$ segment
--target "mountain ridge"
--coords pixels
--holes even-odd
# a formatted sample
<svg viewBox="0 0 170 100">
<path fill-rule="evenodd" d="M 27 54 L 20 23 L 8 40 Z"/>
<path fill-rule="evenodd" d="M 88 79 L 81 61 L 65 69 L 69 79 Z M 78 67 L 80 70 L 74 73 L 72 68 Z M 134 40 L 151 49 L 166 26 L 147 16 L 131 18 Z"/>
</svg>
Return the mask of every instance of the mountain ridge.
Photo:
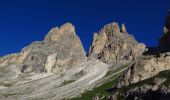
<svg viewBox="0 0 170 100">
<path fill-rule="evenodd" d="M 169 27 L 169 16 L 168 14 L 163 31 L 165 33 L 160 39 L 159 46 L 151 50 L 150 48 L 146 48 L 145 44 L 137 42 L 133 36 L 128 33 L 124 24 L 122 24 L 121 29 L 118 24 L 119 23 L 113 22 L 104 26 L 98 33 L 94 33 L 93 41 L 87 55 L 86 56 L 85 51 L 80 39 L 76 33 L 75 28 L 71 23 L 67 23 L 62 25 L 58 27 L 53 28 L 48 32 L 43 41 L 37 41 L 32 43 L 28 46 L 22 49 L 20 53 L 8 55 L 0 58 L 0 99 L 5 100 L 27 100 L 31 99 L 52 100 L 76 99 L 76 96 L 80 100 L 88 100 L 80 97 L 84 94 L 90 96 L 86 98 L 93 98 L 94 96 L 94 100 L 106 99 L 110 100 L 115 100 L 121 97 L 125 99 L 130 98 L 129 100 L 144 98 L 134 94 L 137 93 L 142 94 L 142 96 L 148 93 L 151 89 L 153 93 L 157 92 L 161 93 L 159 90 L 167 90 L 167 91 L 162 94 L 168 93 L 169 86 L 164 86 L 164 82 L 169 81 L 167 77 L 163 76 L 165 78 L 158 77 L 161 72 L 166 70 L 170 70 L 170 55 L 168 51 L 169 40 L 170 36 L 169 35 L 170 30 Z M 89 91 L 97 88 L 106 91 L 99 91 L 99 94 L 88 94 L 88 90 Z M 101 86 L 104 86 L 109 83 L 113 82 L 113 88 L 109 90 Z M 111 94 L 105 93 L 105 92 L 110 90 Z M 150 84 L 146 84 L 149 79 Z M 150 80 L 154 79 L 153 84 Z M 139 87 L 136 87 L 139 82 Z M 145 84 L 140 83 L 142 82 Z"/>
</svg>

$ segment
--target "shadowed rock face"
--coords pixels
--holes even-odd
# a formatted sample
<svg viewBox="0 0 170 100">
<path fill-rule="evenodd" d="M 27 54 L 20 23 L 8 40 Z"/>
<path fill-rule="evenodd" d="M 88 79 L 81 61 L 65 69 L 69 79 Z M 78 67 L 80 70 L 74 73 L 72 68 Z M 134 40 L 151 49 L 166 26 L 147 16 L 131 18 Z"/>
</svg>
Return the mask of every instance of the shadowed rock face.
<svg viewBox="0 0 170 100">
<path fill-rule="evenodd" d="M 159 47 L 161 51 L 167 51 L 168 50 L 169 52 L 170 48 L 170 31 L 168 31 L 160 38 L 159 43 Z"/>
<path fill-rule="evenodd" d="M 144 44 L 140 44 L 135 40 L 133 36 L 129 35 L 126 30 L 126 28 L 124 24 L 122 24 L 122 28 L 120 29 L 117 23 L 113 22 L 113 23 L 107 25 L 102 28 L 102 29 L 99 33 L 95 33 L 94 35 L 93 42 L 90 49 L 88 56 L 88 57 L 93 58 L 97 58 L 106 63 L 110 63 L 115 62 L 121 60 L 133 60 L 140 56 L 141 56 L 145 49 L 145 45 Z"/>
<path fill-rule="evenodd" d="M 66 70 L 81 63 L 85 61 L 86 58 L 84 50 L 80 40 L 78 36 L 76 35 L 74 26 L 72 25 L 73 24 L 67 23 L 65 24 L 59 28 L 58 27 L 56 28 L 51 29 L 49 33 L 46 36 L 44 40 L 45 41 L 35 42 L 33 43 L 27 47 L 23 49 L 21 53 L 17 54 L 15 54 L 0 58 L 0 66 L 7 66 L 11 64 L 20 63 L 22 64 L 21 68 L 21 72 L 44 72 L 55 73 Z"/>
<path fill-rule="evenodd" d="M 169 51 L 170 47 L 170 11 L 169 14 L 166 19 L 165 24 L 163 31 L 164 34 L 163 35 L 160 39 L 159 42 L 159 46 L 161 50 L 164 49 L 168 49 Z"/>
<path fill-rule="evenodd" d="M 169 10 L 169 15 L 168 15 L 165 23 L 165 27 L 169 30 L 170 30 L 170 12 Z"/>
</svg>

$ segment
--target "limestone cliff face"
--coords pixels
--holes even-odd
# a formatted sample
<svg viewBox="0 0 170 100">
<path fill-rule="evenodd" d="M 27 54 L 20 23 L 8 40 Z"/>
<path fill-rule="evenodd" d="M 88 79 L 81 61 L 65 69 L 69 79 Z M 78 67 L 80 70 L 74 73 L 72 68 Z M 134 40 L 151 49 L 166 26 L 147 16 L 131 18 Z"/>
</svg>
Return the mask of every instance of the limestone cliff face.
<svg viewBox="0 0 170 100">
<path fill-rule="evenodd" d="M 95 33 L 94 36 L 92 45 L 89 52 L 88 57 L 93 58 L 97 58 L 101 60 L 106 63 L 110 63 L 115 62 L 121 60 L 133 60 L 140 56 L 141 56 L 145 49 L 145 45 L 143 44 L 138 43 L 134 38 L 133 36 L 128 34 L 126 30 L 126 28 L 124 24 L 122 24 L 122 28 L 120 29 L 117 23 L 113 22 L 113 23 L 107 25 L 102 28 L 102 29 L 99 33 Z"/>
<path fill-rule="evenodd" d="M 134 83 L 150 78 L 154 76 L 160 72 L 166 70 L 170 70 L 170 54 L 168 53 L 164 54 L 160 54 L 159 58 L 158 56 L 144 56 L 136 61 L 136 62 L 123 73 L 119 80 L 117 84 L 118 89 L 119 88 L 123 86 L 126 86 L 130 84 Z"/>
<path fill-rule="evenodd" d="M 79 38 L 76 34 L 75 32 L 75 28 L 72 24 L 68 23 L 67 23 L 58 28 L 59 27 L 51 29 L 49 33 L 46 36 L 44 40 L 45 41 L 35 42 L 33 43 L 29 46 L 23 49 L 21 53 L 15 54 L 0 58 L 0 66 L 7 66 L 11 64 L 20 63 L 21 63 L 21 72 L 44 72 L 55 73 L 63 71 L 68 69 L 81 63 L 85 61 L 86 58 L 84 49 Z"/>
</svg>

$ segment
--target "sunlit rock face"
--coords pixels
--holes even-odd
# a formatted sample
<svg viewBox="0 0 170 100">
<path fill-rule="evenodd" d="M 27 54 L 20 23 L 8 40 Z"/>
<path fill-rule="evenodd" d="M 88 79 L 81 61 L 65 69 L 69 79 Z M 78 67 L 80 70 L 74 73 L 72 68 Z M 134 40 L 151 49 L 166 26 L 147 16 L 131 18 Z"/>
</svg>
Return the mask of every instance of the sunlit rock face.
<svg viewBox="0 0 170 100">
<path fill-rule="evenodd" d="M 21 72 L 25 73 L 28 72 L 44 72 L 55 73 L 64 71 L 85 61 L 86 58 L 84 49 L 81 42 L 79 38 L 76 34 L 75 32 L 75 28 L 72 24 L 68 23 L 65 24 L 58 28 L 58 27 L 51 29 L 50 31 L 45 37 L 44 41 L 40 41 L 34 42 L 30 45 L 27 47 L 23 49 L 21 53 L 15 54 L 0 58 L 0 66 L 6 66 L 17 63 L 21 63 Z"/>
<path fill-rule="evenodd" d="M 123 86 L 126 86 L 130 84 L 134 83 L 150 78 L 154 76 L 160 72 L 166 70 L 170 70 L 170 57 L 168 52 L 167 54 L 163 54 L 159 57 L 153 56 L 145 56 L 140 59 L 139 59 L 130 67 L 125 71 L 119 79 L 118 84 L 117 82 L 117 87 L 119 88 Z"/>
<path fill-rule="evenodd" d="M 139 43 L 135 40 L 133 36 L 128 34 L 126 30 L 126 28 L 124 24 L 122 24 L 122 28 L 120 30 L 118 23 L 112 22 L 114 23 L 109 24 L 104 26 L 99 33 L 95 33 L 94 35 L 93 42 L 90 49 L 88 56 L 90 58 L 95 58 L 99 59 L 104 62 L 106 63 L 110 63 L 115 62 L 121 60 L 133 60 L 141 56 L 145 49 L 145 45 L 141 43 Z"/>
</svg>

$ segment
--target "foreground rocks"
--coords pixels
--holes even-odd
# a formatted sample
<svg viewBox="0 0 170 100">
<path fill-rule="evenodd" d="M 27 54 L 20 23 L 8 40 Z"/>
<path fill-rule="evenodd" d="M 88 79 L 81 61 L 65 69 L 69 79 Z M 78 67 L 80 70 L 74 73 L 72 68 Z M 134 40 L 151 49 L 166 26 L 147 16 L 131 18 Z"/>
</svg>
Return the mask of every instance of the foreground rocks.
<svg viewBox="0 0 170 100">
<path fill-rule="evenodd" d="M 155 76 L 146 80 L 142 81 L 142 83 L 144 84 L 140 85 L 141 82 L 135 83 L 138 84 L 135 88 L 128 90 L 126 94 L 126 98 L 129 100 L 142 100 L 140 99 L 145 100 L 168 100 L 169 97 L 170 99 L 170 87 L 169 87 L 170 85 L 169 80 L 170 82 L 169 78 L 170 72 L 169 70 L 167 71 L 163 71 L 159 73 Z"/>
<path fill-rule="evenodd" d="M 127 100 L 168 100 L 170 97 L 170 89 L 167 87 L 163 86 L 159 88 L 155 91 L 152 90 L 153 87 L 149 85 L 143 85 L 143 86 L 133 89 L 129 91 L 128 90 L 127 97 L 126 95 Z"/>
<path fill-rule="evenodd" d="M 127 33 L 125 25 L 123 23 L 121 30 L 119 27 L 118 23 L 113 22 L 113 23 L 106 25 L 105 25 L 99 33 L 95 33 L 94 36 L 92 45 L 89 52 L 88 57 L 92 58 L 96 58 L 101 60 L 102 61 L 106 63 L 111 63 L 122 60 L 133 60 L 141 56 L 145 49 L 145 45 L 137 42 L 132 35 L 130 35 Z"/>
</svg>

